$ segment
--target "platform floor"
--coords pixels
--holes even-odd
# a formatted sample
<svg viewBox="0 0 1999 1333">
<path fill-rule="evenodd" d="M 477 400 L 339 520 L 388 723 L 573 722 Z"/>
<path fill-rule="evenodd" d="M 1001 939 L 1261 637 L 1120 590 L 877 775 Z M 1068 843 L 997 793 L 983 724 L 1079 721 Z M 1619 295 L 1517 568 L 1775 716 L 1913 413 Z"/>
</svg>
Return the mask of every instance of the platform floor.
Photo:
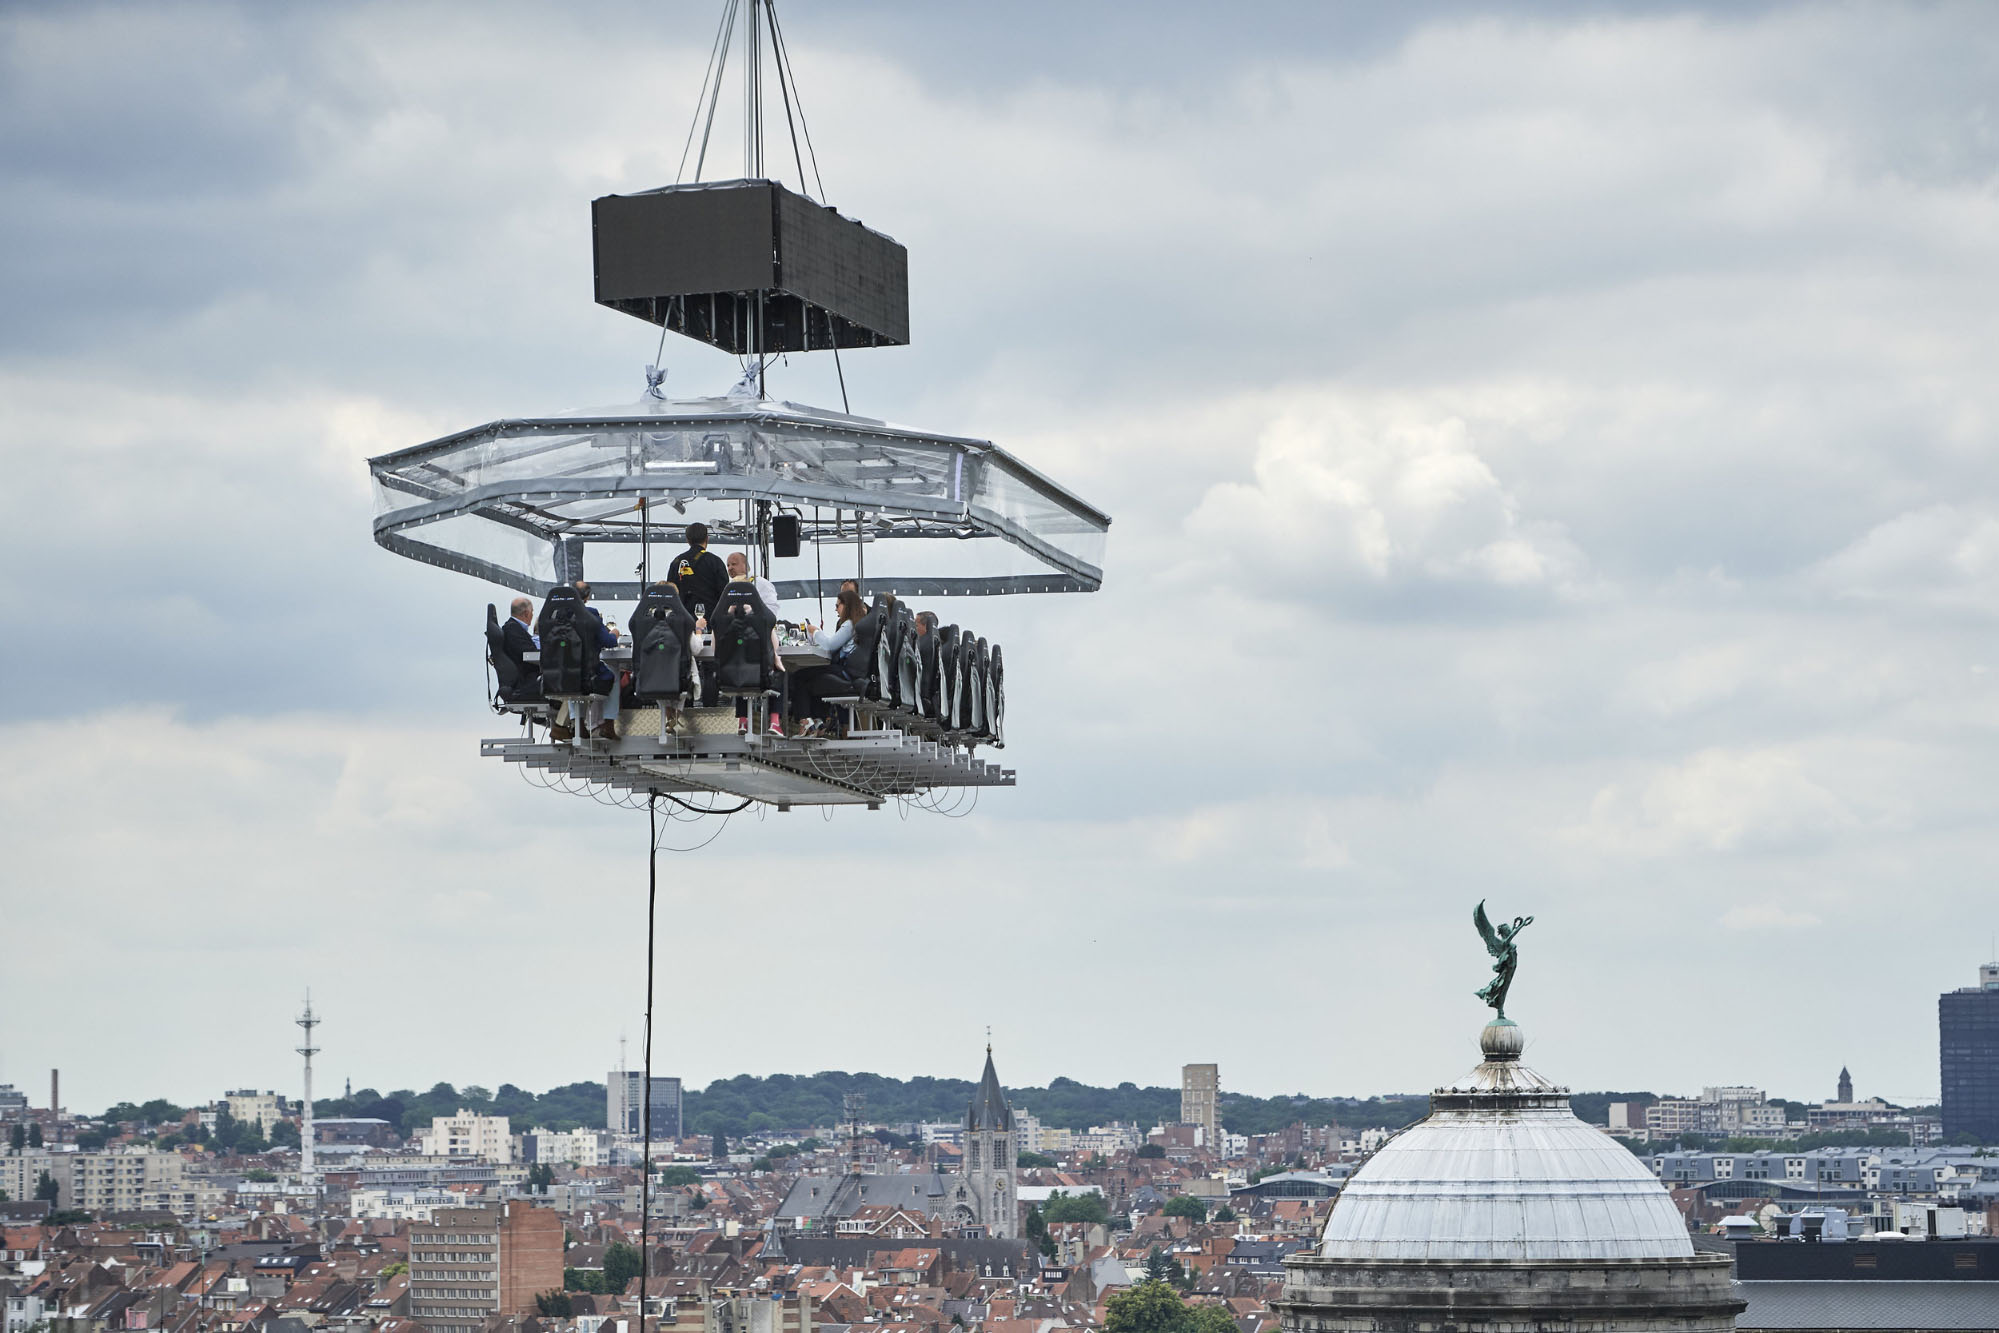
<svg viewBox="0 0 1999 1333">
<path fill-rule="evenodd" d="M 975 757 L 963 748 L 923 738 L 891 727 L 855 731 L 843 739 L 792 738 L 736 733 L 731 713 L 726 731 L 691 730 L 662 740 L 656 735 L 657 715 L 648 709 L 620 739 L 561 743 L 523 737 L 481 740 L 481 755 L 525 765 L 552 778 L 595 783 L 624 792 L 710 793 L 767 802 L 782 810 L 794 805 L 863 805 L 876 809 L 886 800 L 948 789 L 1015 786 L 1015 772 Z"/>
</svg>

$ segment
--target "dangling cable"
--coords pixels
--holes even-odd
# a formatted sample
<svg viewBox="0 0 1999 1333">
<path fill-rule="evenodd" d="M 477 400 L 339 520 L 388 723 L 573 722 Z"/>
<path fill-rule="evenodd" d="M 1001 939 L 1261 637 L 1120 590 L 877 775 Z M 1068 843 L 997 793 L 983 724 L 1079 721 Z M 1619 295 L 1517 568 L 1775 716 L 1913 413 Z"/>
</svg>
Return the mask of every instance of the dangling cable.
<svg viewBox="0 0 1999 1333">
<path fill-rule="evenodd" d="M 720 59 L 726 52 L 726 34 L 732 31 L 734 0 L 724 3 L 722 19 L 719 24 L 702 85 L 697 98 L 682 156 L 676 169 L 676 185 L 684 179 L 685 160 L 692 147 L 694 132 L 702 123 L 702 104 L 709 100 L 711 79 L 718 81 L 721 74 Z M 712 109 L 708 114 L 711 125 L 713 114 Z M 704 134 L 704 154 L 706 140 Z"/>
<path fill-rule="evenodd" d="M 656 804 L 658 795 L 655 791 L 648 800 L 649 830 L 648 891 L 646 945 L 646 994 L 643 1033 L 643 1095 L 642 1128 L 644 1141 L 642 1152 L 641 1266 L 639 1295 L 638 1328 L 644 1330 L 649 1271 L 649 1195 L 651 1171 L 652 1123 L 651 1081 L 654 983 L 654 954 L 658 840 Z"/>
</svg>

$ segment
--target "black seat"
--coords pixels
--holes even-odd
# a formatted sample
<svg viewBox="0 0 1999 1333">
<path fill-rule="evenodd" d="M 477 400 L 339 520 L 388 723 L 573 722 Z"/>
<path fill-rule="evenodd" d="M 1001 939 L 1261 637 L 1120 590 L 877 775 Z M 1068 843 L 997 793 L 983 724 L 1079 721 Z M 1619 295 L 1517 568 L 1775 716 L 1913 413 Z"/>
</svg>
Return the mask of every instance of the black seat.
<svg viewBox="0 0 1999 1333">
<path fill-rule="evenodd" d="M 692 641 L 694 620 L 681 601 L 673 585 L 661 581 L 645 591 L 632 616 L 631 631 L 634 648 L 633 691 L 639 701 L 649 703 L 674 701 L 692 694 L 694 661 Z"/>
<path fill-rule="evenodd" d="M 918 711 L 926 718 L 936 719 L 939 711 L 939 650 L 943 634 L 942 627 L 936 627 L 917 641 L 919 652 L 919 673 L 916 694 Z"/>
<path fill-rule="evenodd" d="M 962 648 L 962 637 L 959 627 L 954 624 L 944 628 L 939 649 L 939 666 L 940 672 L 938 722 L 947 731 L 958 730 L 961 678 L 959 659 Z"/>
<path fill-rule="evenodd" d="M 899 604 L 897 648 L 895 656 L 896 676 L 895 701 L 899 707 L 912 711 L 918 711 L 920 707 L 920 689 L 922 664 L 920 644 L 925 640 L 918 637 L 916 616 L 907 604 Z"/>
<path fill-rule="evenodd" d="M 993 745 L 1004 748 L 1004 672 L 1001 646 L 995 643 L 991 647 L 988 706 L 989 714 L 989 728 Z"/>
<path fill-rule="evenodd" d="M 584 698 L 596 680 L 600 648 L 593 637 L 584 633 L 583 601 L 574 588 L 562 584 L 548 591 L 535 631 L 540 643 L 540 686 L 544 698 Z"/>
<path fill-rule="evenodd" d="M 763 693 L 769 686 L 773 669 L 771 636 L 775 623 L 751 584 L 731 584 L 710 622 L 714 635 L 714 655 L 717 691 L 723 694 Z"/>
<path fill-rule="evenodd" d="M 989 682 L 990 654 L 987 640 L 979 637 L 971 661 L 971 692 L 972 705 L 969 726 L 974 734 L 983 737 L 990 737 L 990 691 Z"/>
<path fill-rule="evenodd" d="M 881 678 L 878 671 L 878 655 L 885 615 L 881 599 L 877 597 L 877 605 L 871 608 L 855 623 L 851 653 L 847 660 L 848 674 L 860 685 L 862 698 L 877 699 L 881 698 Z"/>
</svg>

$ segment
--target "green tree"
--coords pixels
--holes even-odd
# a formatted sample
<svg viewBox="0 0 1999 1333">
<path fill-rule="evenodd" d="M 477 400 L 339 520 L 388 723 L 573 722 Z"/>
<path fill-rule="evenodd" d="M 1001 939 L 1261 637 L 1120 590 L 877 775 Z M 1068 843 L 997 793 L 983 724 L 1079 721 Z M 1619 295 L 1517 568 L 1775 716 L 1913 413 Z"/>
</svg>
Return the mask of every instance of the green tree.
<svg viewBox="0 0 1999 1333">
<path fill-rule="evenodd" d="M 381 1273 L 381 1278 L 385 1282 L 408 1271 L 409 1266 L 406 1261 L 397 1261 L 386 1266 Z"/>
<path fill-rule="evenodd" d="M 252 1182 L 269 1183 L 276 1181 L 275 1173 L 263 1168 L 254 1168 L 245 1172 L 245 1179 Z"/>
<path fill-rule="evenodd" d="M 1147 1279 L 1109 1297 L 1104 1328 L 1105 1333 L 1238 1333 L 1234 1320 L 1224 1307 L 1208 1304 L 1189 1306 L 1168 1281 L 1150 1276 L 1156 1259 L 1163 1258 L 1156 1249 L 1147 1259 Z M 1178 1268 L 1177 1262 L 1163 1265 L 1169 1270 Z"/>
<path fill-rule="evenodd" d="M 583 1270 L 567 1267 L 564 1271 L 564 1286 L 566 1291 L 579 1291 L 594 1294 L 608 1294 L 604 1272 L 597 1270 Z"/>
<path fill-rule="evenodd" d="M 288 1120 L 280 1120 L 274 1124 L 270 1138 L 271 1146 L 278 1147 L 299 1148 L 301 1144 L 301 1125 Z"/>
<path fill-rule="evenodd" d="M 1184 1333 L 1241 1333 L 1234 1319 L 1224 1307 L 1213 1304 L 1199 1304 L 1188 1307 L 1189 1321 Z"/>
<path fill-rule="evenodd" d="M 1049 1224 L 1069 1222 L 1102 1223 L 1108 1222 L 1108 1210 L 1103 1195 L 1096 1193 L 1069 1195 L 1057 1189 L 1050 1196 L 1043 1211 L 1045 1221 Z"/>
<path fill-rule="evenodd" d="M 17 1152 L 21 1151 L 27 1146 L 27 1130 L 24 1124 L 17 1123 L 11 1128 L 9 1140 L 11 1148 Z"/>
<path fill-rule="evenodd" d="M 93 1220 L 92 1214 L 86 1210 L 54 1210 L 43 1219 L 43 1225 L 57 1227 L 90 1224 Z"/>
<path fill-rule="evenodd" d="M 74 1135 L 74 1141 L 79 1151 L 94 1152 L 102 1149 L 107 1141 L 107 1131 L 100 1129 L 80 1130 Z"/>
<path fill-rule="evenodd" d="M 1148 1281 L 1166 1281 L 1170 1272 L 1168 1260 L 1160 1248 L 1155 1246 L 1148 1253 L 1144 1267 L 1145 1276 Z"/>
<path fill-rule="evenodd" d="M 572 1304 L 566 1291 L 557 1290 L 538 1294 L 535 1299 L 538 1313 L 544 1318 L 570 1318 L 573 1314 Z"/>
<path fill-rule="evenodd" d="M 1047 1230 L 1047 1222 L 1038 1205 L 1031 1207 L 1024 1224 L 1027 1237 L 1034 1243 L 1044 1257 L 1051 1258 L 1055 1255 L 1056 1247 Z"/>
<path fill-rule="evenodd" d="M 728 1152 L 727 1138 L 722 1130 L 718 1128 L 713 1132 L 711 1156 L 715 1160 L 723 1160 L 727 1158 Z"/>
<path fill-rule="evenodd" d="M 60 1196 L 60 1187 L 47 1170 L 42 1170 L 39 1174 L 35 1190 L 36 1199 L 46 1201 L 53 1205 Z"/>
<path fill-rule="evenodd" d="M 1052 1168 L 1058 1165 L 1057 1159 L 1049 1155 L 1033 1152 L 1020 1152 L 1017 1157 L 1017 1168 Z"/>
<path fill-rule="evenodd" d="M 1166 1154 L 1163 1145 L 1148 1142 L 1137 1149 L 1135 1153 L 1136 1158 L 1149 1159 L 1163 1159 Z"/>
<path fill-rule="evenodd" d="M 1238 1221 L 1238 1217 L 1228 1205 L 1224 1204 L 1214 1213 L 1212 1220 L 1218 1223 L 1230 1223 Z"/>
<path fill-rule="evenodd" d="M 1205 1221 L 1207 1212 L 1205 1203 L 1199 1198 L 1191 1195 L 1178 1195 L 1168 1200 L 1164 1207 L 1164 1214 L 1169 1217 L 1185 1217 L 1196 1223 Z"/>
<path fill-rule="evenodd" d="M 641 1256 L 636 1248 L 619 1240 L 606 1248 L 604 1255 L 604 1279 L 608 1290 L 613 1294 L 623 1294 L 629 1281 L 640 1273 L 642 1266 Z"/>
<path fill-rule="evenodd" d="M 659 1182 L 663 1187 L 678 1188 L 698 1184 L 700 1180 L 699 1172 L 694 1168 L 683 1165 L 675 1165 L 667 1167 L 658 1174 Z"/>
<path fill-rule="evenodd" d="M 159 1149 L 164 1150 L 179 1146 L 184 1140 L 182 1134 L 170 1132 L 159 1135 L 154 1145 Z"/>
<path fill-rule="evenodd" d="M 1188 1317 L 1187 1309 L 1179 1294 L 1164 1281 L 1150 1278 L 1111 1295 L 1107 1301 L 1104 1333 L 1183 1333 Z"/>
<path fill-rule="evenodd" d="M 762 1156 L 754 1159 L 751 1164 L 752 1172 L 771 1172 L 774 1168 L 774 1163 L 769 1156 Z"/>
<path fill-rule="evenodd" d="M 546 1163 L 537 1163 L 529 1167 L 525 1181 L 530 1192 L 546 1194 L 553 1181 L 553 1170 L 551 1165 Z"/>
<path fill-rule="evenodd" d="M 31 1147 L 44 1147 L 44 1138 L 42 1128 L 38 1122 L 30 1125 L 28 1129 L 27 1144 Z"/>
</svg>

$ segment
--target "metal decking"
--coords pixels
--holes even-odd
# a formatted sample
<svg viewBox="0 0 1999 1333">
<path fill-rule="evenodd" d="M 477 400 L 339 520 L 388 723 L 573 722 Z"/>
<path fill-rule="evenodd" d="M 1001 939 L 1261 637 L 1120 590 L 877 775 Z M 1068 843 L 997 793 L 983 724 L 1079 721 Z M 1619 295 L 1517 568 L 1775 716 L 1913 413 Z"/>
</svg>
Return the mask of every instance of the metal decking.
<svg viewBox="0 0 1999 1333">
<path fill-rule="evenodd" d="M 590 783 L 629 793 L 709 793 L 770 803 L 782 811 L 793 805 L 863 805 L 874 809 L 888 799 L 917 796 L 938 789 L 1014 786 L 1015 772 L 974 757 L 967 750 L 891 728 L 855 731 L 840 739 L 800 738 L 734 734 L 627 735 L 615 741 L 595 740 L 566 743 L 520 738 L 482 739 L 481 755 L 526 765 L 551 777 Z"/>
</svg>

